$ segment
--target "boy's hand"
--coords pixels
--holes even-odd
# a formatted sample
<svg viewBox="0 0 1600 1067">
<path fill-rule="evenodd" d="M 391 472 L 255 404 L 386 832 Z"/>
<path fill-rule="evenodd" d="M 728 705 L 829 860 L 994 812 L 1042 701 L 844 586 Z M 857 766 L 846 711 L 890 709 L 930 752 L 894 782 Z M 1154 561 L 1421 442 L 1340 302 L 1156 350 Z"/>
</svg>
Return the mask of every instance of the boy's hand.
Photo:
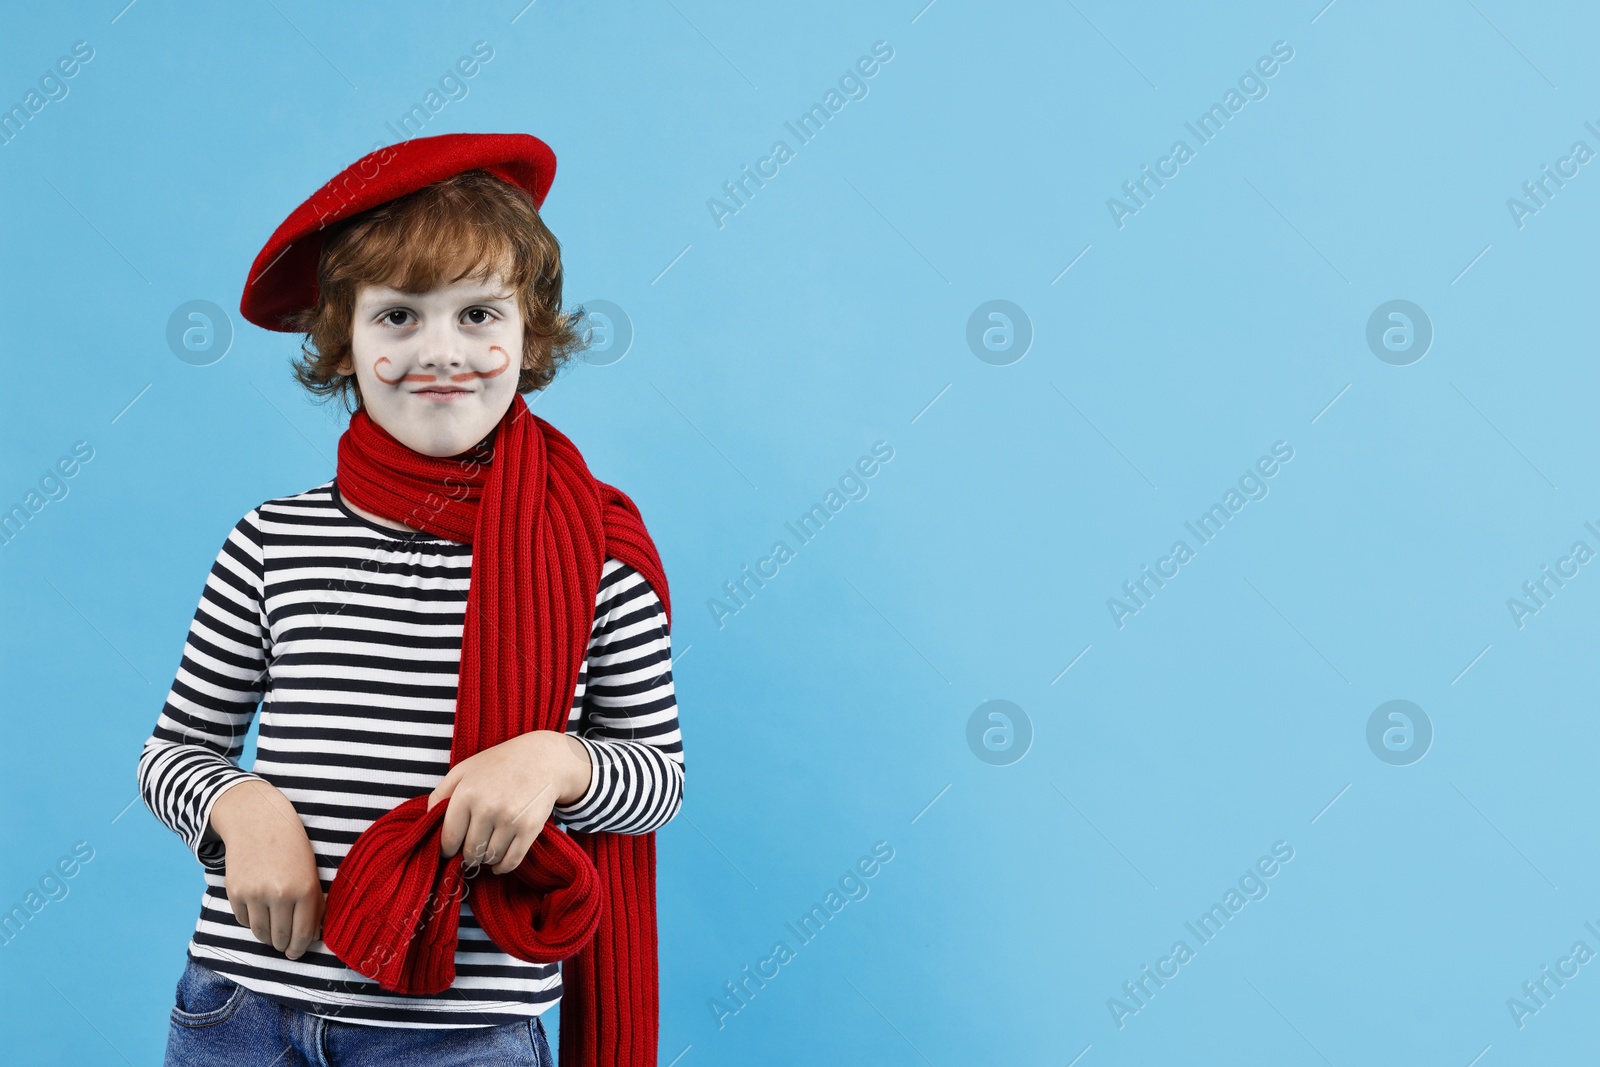
<svg viewBox="0 0 1600 1067">
<path fill-rule="evenodd" d="M 446 858 L 460 851 L 466 864 L 491 863 L 493 873 L 504 874 L 516 869 L 543 828 L 556 804 L 570 804 L 583 796 L 590 784 L 591 766 L 587 748 L 571 734 L 554 731 L 531 731 L 475 754 L 451 768 L 429 796 L 428 810 L 447 797 L 451 800 L 441 828 L 441 852 Z"/>
<path fill-rule="evenodd" d="M 225 890 L 236 918 L 262 942 L 286 954 L 289 959 L 298 959 L 320 935 L 326 900 L 319 878 L 314 852 L 301 820 L 287 797 L 271 784 L 257 780 L 247 780 L 226 790 L 212 807 L 211 824 L 225 844 Z"/>
</svg>

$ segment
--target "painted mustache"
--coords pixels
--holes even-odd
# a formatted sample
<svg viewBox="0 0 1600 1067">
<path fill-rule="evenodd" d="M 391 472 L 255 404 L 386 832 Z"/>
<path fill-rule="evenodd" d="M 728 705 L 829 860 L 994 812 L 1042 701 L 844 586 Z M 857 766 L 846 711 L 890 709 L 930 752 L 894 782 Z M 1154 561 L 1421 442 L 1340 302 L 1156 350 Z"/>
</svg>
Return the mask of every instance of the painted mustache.
<svg viewBox="0 0 1600 1067">
<path fill-rule="evenodd" d="M 480 372 L 476 371 L 465 372 L 449 376 L 447 380 L 453 382 L 464 382 L 477 378 L 490 379 L 498 376 L 508 368 L 511 362 L 509 354 L 504 347 L 493 345 L 489 347 L 489 352 L 499 352 L 503 358 L 502 364 L 493 370 Z M 374 364 L 373 373 L 382 383 L 392 385 L 408 381 L 413 381 L 437 384 L 443 381 L 439 376 L 419 373 L 402 375 L 392 380 L 384 377 L 380 369 L 383 364 L 392 362 L 388 356 L 382 356 Z"/>
</svg>

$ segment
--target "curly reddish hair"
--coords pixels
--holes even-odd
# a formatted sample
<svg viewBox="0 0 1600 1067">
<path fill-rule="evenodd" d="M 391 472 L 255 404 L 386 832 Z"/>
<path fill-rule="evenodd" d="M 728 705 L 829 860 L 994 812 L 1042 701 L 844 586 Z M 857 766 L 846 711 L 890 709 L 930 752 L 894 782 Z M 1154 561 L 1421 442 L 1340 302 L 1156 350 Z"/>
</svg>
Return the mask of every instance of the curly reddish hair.
<svg viewBox="0 0 1600 1067">
<path fill-rule="evenodd" d="M 516 295 L 524 327 L 524 351 L 516 391 L 525 393 L 546 388 L 567 359 L 590 343 L 577 329 L 584 310 L 562 311 L 562 275 L 559 243 L 543 222 L 531 199 L 521 190 L 483 170 L 469 170 L 419 189 L 337 223 L 327 234 L 318 267 L 318 303 L 292 317 L 295 330 L 306 335 L 292 373 L 301 386 L 323 399 L 338 396 L 351 414 L 363 405 L 356 377 L 335 370 L 350 353 L 355 302 L 361 284 L 380 284 L 418 294 L 470 277 L 484 279 L 498 268 Z"/>
</svg>

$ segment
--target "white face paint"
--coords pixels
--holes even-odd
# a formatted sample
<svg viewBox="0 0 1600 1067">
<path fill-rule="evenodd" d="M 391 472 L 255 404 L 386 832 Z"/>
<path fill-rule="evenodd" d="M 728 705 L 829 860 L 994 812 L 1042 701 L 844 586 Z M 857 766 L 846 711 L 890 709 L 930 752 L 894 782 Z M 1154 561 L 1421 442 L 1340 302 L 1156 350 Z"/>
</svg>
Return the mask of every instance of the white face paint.
<svg viewBox="0 0 1600 1067">
<path fill-rule="evenodd" d="M 352 327 L 351 354 L 336 369 L 356 376 L 365 409 L 377 424 L 412 450 L 438 458 L 459 455 L 480 443 L 501 420 L 515 395 L 522 359 L 524 326 L 515 296 L 498 273 L 484 279 L 466 279 L 419 294 L 366 283 L 358 287 Z"/>
</svg>

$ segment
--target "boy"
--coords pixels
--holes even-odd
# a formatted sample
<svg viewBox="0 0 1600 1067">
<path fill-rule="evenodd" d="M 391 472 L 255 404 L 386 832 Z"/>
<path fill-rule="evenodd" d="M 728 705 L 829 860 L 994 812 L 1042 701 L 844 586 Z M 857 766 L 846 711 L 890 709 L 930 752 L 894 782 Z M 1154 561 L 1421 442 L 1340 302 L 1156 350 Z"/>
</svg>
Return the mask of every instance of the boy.
<svg viewBox="0 0 1600 1067">
<path fill-rule="evenodd" d="M 311 391 L 357 401 L 330 482 L 256 506 L 237 523 L 214 561 L 174 683 L 137 766 L 141 797 L 203 864 L 207 886 L 169 1026 L 167 1064 L 554 1064 L 540 1015 L 562 998 L 561 1064 L 654 1066 L 657 1025 L 653 835 L 681 806 L 684 762 L 671 674 L 669 597 L 657 552 L 630 498 L 593 477 L 573 443 L 528 410 L 521 393 L 545 387 L 581 341 L 561 302 L 560 248 L 537 214 L 554 175 L 555 155 L 533 136 L 456 134 L 412 140 L 363 156 L 292 213 L 257 256 L 240 308 L 258 326 L 308 335 L 295 375 Z M 236 765 L 256 704 L 264 700 L 253 770 Z"/>
</svg>

